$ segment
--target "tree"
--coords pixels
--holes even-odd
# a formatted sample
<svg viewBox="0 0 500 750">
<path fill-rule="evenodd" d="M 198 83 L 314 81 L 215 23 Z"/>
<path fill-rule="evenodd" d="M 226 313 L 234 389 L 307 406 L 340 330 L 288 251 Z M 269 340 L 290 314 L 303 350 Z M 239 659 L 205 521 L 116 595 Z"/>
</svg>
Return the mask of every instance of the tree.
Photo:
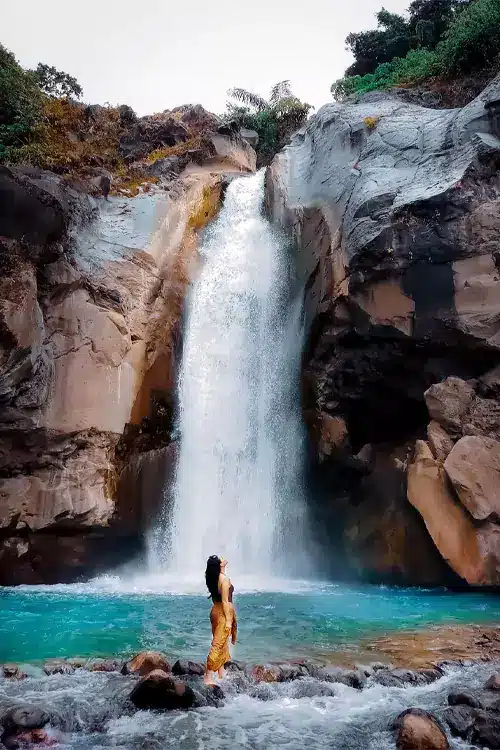
<svg viewBox="0 0 500 750">
<path fill-rule="evenodd" d="M 388 11 L 383 8 L 376 14 L 378 29 L 349 34 L 346 39 L 346 48 L 350 50 L 356 61 L 346 70 L 346 75 L 352 76 L 357 75 L 362 75 L 373 72 L 379 64 L 390 61 L 395 57 L 405 57 L 411 46 L 411 31 L 408 23 L 403 16 Z"/>
<path fill-rule="evenodd" d="M 267 163 L 274 155 L 288 140 L 293 132 L 302 126 L 306 120 L 312 105 L 303 102 L 292 93 L 290 81 L 284 80 L 274 85 L 267 100 L 259 95 L 241 88 L 229 89 L 228 94 L 236 102 L 228 101 L 227 106 L 227 117 L 235 120 L 242 126 L 255 129 L 259 135 L 259 143 L 257 150 L 260 164 Z"/>
<path fill-rule="evenodd" d="M 32 72 L 23 70 L 12 53 L 0 44 L 0 160 L 8 157 L 11 149 L 26 143 L 29 137 L 40 118 L 43 96 L 39 88 L 36 77 Z"/>
<path fill-rule="evenodd" d="M 72 96 L 79 100 L 83 94 L 83 90 L 76 79 L 72 76 L 53 67 L 43 63 L 39 63 L 34 73 L 38 81 L 39 86 L 42 91 L 49 96 L 57 98 L 68 98 Z"/>
</svg>

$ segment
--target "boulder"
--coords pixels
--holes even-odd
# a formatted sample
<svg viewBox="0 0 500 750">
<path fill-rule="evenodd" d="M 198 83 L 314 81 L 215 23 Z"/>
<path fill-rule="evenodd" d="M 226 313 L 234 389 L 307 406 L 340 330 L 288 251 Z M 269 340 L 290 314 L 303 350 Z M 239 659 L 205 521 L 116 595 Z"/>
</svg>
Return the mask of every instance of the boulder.
<svg viewBox="0 0 500 750">
<path fill-rule="evenodd" d="M 327 666 L 317 670 L 315 676 L 318 679 L 326 681 L 324 682 L 340 683 L 356 689 L 360 690 L 365 686 L 367 679 L 364 673 L 360 670 L 353 670 L 340 667 L 331 666 Z"/>
<path fill-rule="evenodd" d="M 397 669 L 381 670 L 377 671 L 373 678 L 374 682 L 389 687 L 399 687 L 405 685 L 421 685 L 430 684 L 438 679 L 442 676 L 442 672 L 437 669 L 429 669 L 411 670 L 396 668 Z"/>
<path fill-rule="evenodd" d="M 281 667 L 277 665 L 268 664 L 266 665 L 254 665 L 252 668 L 250 673 L 252 678 L 258 682 L 264 682 L 268 683 L 281 682 L 285 679 Z"/>
<path fill-rule="evenodd" d="M 143 677 L 155 670 L 160 670 L 167 673 L 171 671 L 171 667 L 169 663 L 160 653 L 151 651 L 142 651 L 130 660 L 126 662 L 122 669 L 122 674 L 134 674 Z"/>
<path fill-rule="evenodd" d="M 486 690 L 496 691 L 500 691 L 500 673 L 496 672 L 490 676 L 484 686 Z"/>
<path fill-rule="evenodd" d="M 447 430 L 452 436 L 461 436 L 463 420 L 473 401 L 475 394 L 474 388 L 468 382 L 456 377 L 448 377 L 443 382 L 432 385 L 424 394 L 427 407 L 431 418 Z"/>
<path fill-rule="evenodd" d="M 3 677 L 7 679 L 21 680 L 26 678 L 27 674 L 20 669 L 17 665 L 13 664 L 4 664 L 2 668 L 3 673 Z"/>
<path fill-rule="evenodd" d="M 243 128 L 240 129 L 240 134 L 243 139 L 249 143 L 252 148 L 256 148 L 259 141 L 259 137 L 258 133 L 254 130 Z"/>
<path fill-rule="evenodd" d="M 141 679 L 131 692 L 130 699 L 136 708 L 143 710 L 160 709 L 168 710 L 185 709 L 193 707 L 197 701 L 194 691 L 186 683 L 174 679 L 172 675 L 158 669 L 151 672 Z"/>
<path fill-rule="evenodd" d="M 65 675 L 73 674 L 75 671 L 74 667 L 68 662 L 63 660 L 54 660 L 45 663 L 43 668 L 45 673 L 48 675 L 62 674 Z"/>
<path fill-rule="evenodd" d="M 200 676 L 204 675 L 205 669 L 203 664 L 198 662 L 194 662 L 189 660 L 179 659 L 174 664 L 172 668 L 172 674 L 179 676 Z"/>
<path fill-rule="evenodd" d="M 390 729 L 395 733 L 396 741 L 396 747 L 400 750 L 449 750 L 450 746 L 444 730 L 437 718 L 433 715 L 421 709 L 415 708 L 409 708 L 401 713 L 390 725 Z"/>
<path fill-rule="evenodd" d="M 123 666 L 123 662 L 110 659 L 99 659 L 93 660 L 87 664 L 87 669 L 91 672 L 101 672 L 105 673 L 122 672 Z"/>
<path fill-rule="evenodd" d="M 477 715 L 477 710 L 469 705 L 458 704 L 460 705 L 453 705 L 446 709 L 445 710 L 442 715 L 443 720 L 448 726 L 452 734 L 465 739 L 473 726 Z"/>
<path fill-rule="evenodd" d="M 37 705 L 26 704 L 19 706 L 15 706 L 10 709 L 0 717 L 0 724 L 6 732 L 10 733 L 14 731 L 37 729 L 45 727 L 49 722 L 51 717 L 49 712 Z"/>
<path fill-rule="evenodd" d="M 490 518 L 500 521 L 500 442 L 491 438 L 475 436 L 465 436 L 458 441 L 446 459 L 444 466 L 447 474 L 461 502 L 473 517 L 478 520 L 484 520 Z"/>
<path fill-rule="evenodd" d="M 189 131 L 185 124 L 168 112 L 142 117 L 131 123 L 128 129 L 120 138 L 119 147 L 120 153 L 127 162 L 133 162 L 144 157 L 149 153 L 159 148 L 172 147 L 189 139 Z"/>
<path fill-rule="evenodd" d="M 434 456 L 439 462 L 444 462 L 454 446 L 454 441 L 440 424 L 432 419 L 427 428 L 427 440 Z"/>
<path fill-rule="evenodd" d="M 475 719 L 471 734 L 471 739 L 474 744 L 483 747 L 492 748 L 496 749 L 500 748 L 500 718 L 497 714 L 484 711 L 478 711 Z"/>
<path fill-rule="evenodd" d="M 500 402 L 490 398 L 481 398 L 476 396 L 473 400 L 469 410 L 464 418 L 463 431 L 463 435 L 476 435 L 491 438 L 500 439 Z"/>
<path fill-rule="evenodd" d="M 447 477 L 444 470 L 433 456 L 427 442 L 417 440 L 415 446 L 415 454 L 408 468 L 407 491 L 408 499 L 421 515 L 430 535 L 443 558 L 457 574 L 470 583 L 475 584 L 485 583 L 488 579 L 486 570 L 487 562 L 483 557 L 474 525 L 467 511 L 457 503 L 448 484 Z"/>
<path fill-rule="evenodd" d="M 456 692 L 448 694 L 448 704 L 451 706 L 463 705 L 478 709 L 482 709 L 483 705 L 479 699 L 471 693 L 463 691 L 465 692 Z"/>
</svg>

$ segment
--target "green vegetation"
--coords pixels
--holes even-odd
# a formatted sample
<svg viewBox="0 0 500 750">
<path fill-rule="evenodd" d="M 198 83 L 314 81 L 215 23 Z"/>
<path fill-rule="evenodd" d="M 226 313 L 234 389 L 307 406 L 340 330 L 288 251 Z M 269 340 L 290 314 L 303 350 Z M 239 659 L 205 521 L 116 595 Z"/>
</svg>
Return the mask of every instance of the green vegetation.
<svg viewBox="0 0 500 750">
<path fill-rule="evenodd" d="M 410 4 L 406 18 L 382 9 L 377 15 L 378 26 L 376 30 L 351 34 L 346 39 L 347 46 L 353 53 L 356 61 L 347 69 L 345 77 L 334 82 L 331 89 L 335 99 L 342 100 L 354 93 L 360 93 L 414 83 L 435 76 L 452 76 L 468 71 L 480 70 L 497 63 L 500 44 L 500 0 L 415 0 Z"/>
<path fill-rule="evenodd" d="M 259 95 L 240 88 L 234 88 L 228 91 L 228 95 L 235 101 L 228 102 L 225 118 L 229 120 L 235 120 L 240 126 L 255 130 L 259 136 L 257 151 L 259 165 L 268 163 L 272 158 L 285 144 L 289 139 L 292 133 L 302 126 L 306 120 L 312 105 L 303 102 L 292 93 L 289 81 L 285 80 L 273 85 L 268 101 Z"/>
</svg>

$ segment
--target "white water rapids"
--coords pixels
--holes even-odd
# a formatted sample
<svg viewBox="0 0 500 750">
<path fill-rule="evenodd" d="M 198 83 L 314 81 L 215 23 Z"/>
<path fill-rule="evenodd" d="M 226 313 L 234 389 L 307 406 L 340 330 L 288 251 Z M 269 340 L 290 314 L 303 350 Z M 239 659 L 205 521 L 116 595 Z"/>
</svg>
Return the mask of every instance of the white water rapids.
<svg viewBox="0 0 500 750">
<path fill-rule="evenodd" d="M 301 300 L 292 300 L 293 274 L 285 245 L 262 214 L 264 171 L 253 176 L 236 179 L 230 183 L 220 215 L 209 229 L 201 248 L 202 267 L 189 296 L 179 388 L 181 444 L 172 509 L 166 500 L 164 512 L 151 538 L 149 568 L 151 573 L 162 571 L 201 581 L 207 557 L 213 553 L 229 558 L 231 573 L 268 577 L 305 573 L 305 522 L 301 475 L 302 434 L 298 388 L 301 345 Z"/>
</svg>

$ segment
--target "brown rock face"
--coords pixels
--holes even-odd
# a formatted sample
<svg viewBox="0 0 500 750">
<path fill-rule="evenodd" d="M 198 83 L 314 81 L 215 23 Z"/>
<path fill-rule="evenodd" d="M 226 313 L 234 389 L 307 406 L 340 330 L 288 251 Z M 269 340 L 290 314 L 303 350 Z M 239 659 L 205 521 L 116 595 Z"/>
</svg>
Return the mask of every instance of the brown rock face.
<svg viewBox="0 0 500 750">
<path fill-rule="evenodd" d="M 471 584 L 478 585 L 496 582 L 497 576 L 496 572 L 491 570 L 489 556 L 485 552 L 481 532 L 477 530 L 470 516 L 455 498 L 444 469 L 434 458 L 427 443 L 417 440 L 414 457 L 408 468 L 408 500 L 420 513 L 431 537 L 443 558 L 458 575 Z M 495 544 L 495 555 L 500 552 Z"/>
<path fill-rule="evenodd" d="M 440 424 L 434 420 L 429 423 L 427 430 L 427 438 L 433 454 L 436 459 L 443 462 L 449 454 L 453 448 L 454 442 L 452 439 Z"/>
<path fill-rule="evenodd" d="M 467 436 L 460 439 L 448 456 L 444 465 L 447 474 L 461 502 L 473 517 L 478 520 L 492 519 L 500 521 L 500 442 L 487 437 Z"/>
<path fill-rule="evenodd" d="M 146 651 L 138 654 L 124 665 L 123 672 L 126 674 L 134 674 L 143 677 L 149 674 L 155 670 L 160 670 L 165 673 L 171 672 L 171 667 L 167 660 L 159 653 L 150 651 Z"/>
<path fill-rule="evenodd" d="M 138 552 L 142 533 L 150 524 L 162 494 L 157 483 L 167 482 L 176 458 L 173 447 L 162 468 L 151 454 L 169 448 L 172 425 L 172 395 L 175 384 L 185 292 L 198 266 L 197 233 L 219 212 L 226 172 L 251 171 L 254 151 L 235 134 L 216 166 L 197 164 L 196 174 L 186 174 L 170 185 L 169 193 L 158 190 L 134 198 L 110 198 L 101 214 L 98 202 L 71 187 L 64 178 L 37 169 L 0 169 L 0 468 L 0 584 L 70 581 L 103 571 Z M 129 131 L 122 144 L 125 157 L 136 158 L 143 148 L 169 146 L 185 139 L 187 118 L 191 130 L 198 115 L 206 125 L 210 116 L 193 108 L 174 115 L 137 119 L 125 108 L 122 113 Z M 142 462 L 131 454 L 148 451 Z M 247 161 L 236 164 L 230 155 Z M 125 479 L 132 481 L 127 493 Z"/>
<path fill-rule="evenodd" d="M 450 746 L 445 733 L 435 717 L 428 713 L 420 709 L 415 709 L 411 708 L 399 715 L 392 725 L 392 727 L 396 734 L 396 747 L 400 750 L 449 750 Z"/>
</svg>

